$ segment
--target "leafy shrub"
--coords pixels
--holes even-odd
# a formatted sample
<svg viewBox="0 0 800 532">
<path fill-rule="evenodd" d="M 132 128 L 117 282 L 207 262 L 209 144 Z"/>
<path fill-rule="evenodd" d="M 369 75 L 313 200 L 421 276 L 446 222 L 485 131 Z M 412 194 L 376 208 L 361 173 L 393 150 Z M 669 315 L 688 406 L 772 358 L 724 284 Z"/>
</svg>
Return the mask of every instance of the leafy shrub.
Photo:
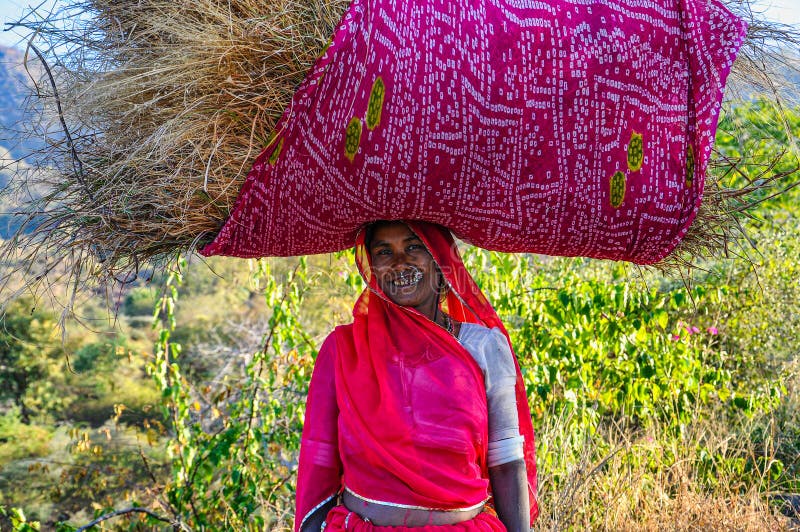
<svg viewBox="0 0 800 532">
<path fill-rule="evenodd" d="M 550 269 L 544 269 L 534 257 L 503 255 L 470 248 L 466 260 L 486 294 L 508 326 L 526 381 L 534 414 L 540 420 L 547 410 L 568 407 L 578 413 L 573 422 L 592 425 L 603 417 L 628 420 L 635 425 L 645 424 L 654 418 L 679 430 L 693 416 L 696 406 L 723 403 L 734 409 L 752 410 L 774 406 L 782 391 L 780 384 L 764 376 L 756 382 L 739 379 L 738 372 L 748 372 L 752 360 L 747 352 L 727 353 L 720 349 L 719 330 L 714 326 L 679 318 L 693 314 L 695 309 L 709 303 L 707 290 L 700 285 L 687 294 L 684 288 L 660 292 L 654 288 L 632 286 L 619 266 L 611 268 L 611 280 L 584 278 L 580 273 L 585 260 L 563 259 L 552 261 Z"/>
<path fill-rule="evenodd" d="M 147 287 L 136 287 L 131 289 L 125 298 L 123 307 L 125 315 L 138 317 L 143 316 L 152 316 L 154 306 L 157 300 L 157 295 L 154 289 Z"/>
<path fill-rule="evenodd" d="M 96 342 L 88 343 L 80 347 L 74 354 L 71 359 L 73 369 L 79 373 L 99 372 L 109 373 L 116 367 L 119 356 L 127 352 L 127 344 L 126 339 L 115 335 L 110 341 Z"/>
<path fill-rule="evenodd" d="M 25 423 L 30 423 L 32 419 L 44 416 L 63 407 L 66 401 L 57 391 L 57 386 L 64 367 L 63 352 L 58 341 L 54 336 L 55 330 L 55 319 L 51 314 L 38 308 L 31 299 L 23 298 L 10 303 L 0 320 L 0 400 L 11 401 L 18 409 L 20 419 Z"/>
<path fill-rule="evenodd" d="M 21 422 L 18 409 L 12 408 L 0 417 L 0 468 L 14 460 L 35 458 L 47 455 L 49 451 L 50 431 L 47 427 L 27 424 Z"/>
</svg>

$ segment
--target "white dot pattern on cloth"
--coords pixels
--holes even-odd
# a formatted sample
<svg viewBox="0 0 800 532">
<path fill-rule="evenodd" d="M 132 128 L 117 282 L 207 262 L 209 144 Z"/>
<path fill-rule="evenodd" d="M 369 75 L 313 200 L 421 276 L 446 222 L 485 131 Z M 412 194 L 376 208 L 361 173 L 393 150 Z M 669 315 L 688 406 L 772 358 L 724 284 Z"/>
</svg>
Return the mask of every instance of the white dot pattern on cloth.
<svg viewBox="0 0 800 532">
<path fill-rule="evenodd" d="M 744 35 L 745 25 L 715 0 L 353 0 L 329 47 L 311 71 L 276 128 L 276 138 L 255 162 L 228 222 L 203 253 L 246 257 L 319 253 L 349 248 L 360 225 L 378 219 L 420 219 L 445 225 L 464 240 L 489 249 L 620 259 L 646 264 L 661 259 L 681 240 L 698 209 L 725 80 Z"/>
</svg>

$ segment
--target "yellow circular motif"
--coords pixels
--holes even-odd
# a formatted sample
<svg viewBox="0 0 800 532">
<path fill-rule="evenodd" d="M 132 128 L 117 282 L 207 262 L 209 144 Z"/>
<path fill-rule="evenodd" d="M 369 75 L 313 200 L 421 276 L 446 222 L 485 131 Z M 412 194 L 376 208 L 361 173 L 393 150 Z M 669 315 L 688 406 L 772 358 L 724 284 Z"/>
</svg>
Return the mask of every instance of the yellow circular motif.
<svg viewBox="0 0 800 532">
<path fill-rule="evenodd" d="M 693 148 L 690 144 L 687 149 L 686 164 L 685 170 L 686 172 L 685 178 L 687 187 L 691 187 L 694 179 L 695 167 L 695 158 Z"/>
<path fill-rule="evenodd" d="M 281 153 L 284 143 L 284 138 L 281 138 L 268 160 L 269 163 L 272 167 L 276 164 Z M 271 140 L 270 144 L 273 142 Z"/>
<path fill-rule="evenodd" d="M 368 105 L 368 108 L 366 118 L 366 123 L 369 130 L 374 130 L 380 123 L 381 116 L 384 103 L 386 90 L 385 85 L 381 77 L 377 77 L 373 85 Z"/>
<path fill-rule="evenodd" d="M 359 148 L 361 138 L 362 128 L 362 124 L 361 119 L 357 117 L 353 117 L 349 123 L 346 131 L 345 144 L 345 155 L 352 163 Z"/>
<path fill-rule="evenodd" d="M 626 181 L 626 177 L 624 173 L 618 170 L 610 179 L 610 199 L 611 205 L 615 208 L 619 208 L 623 203 L 625 195 Z"/>
<path fill-rule="evenodd" d="M 634 131 L 629 142 L 627 150 L 628 164 L 629 170 L 635 172 L 641 169 L 643 162 L 643 135 Z"/>
</svg>

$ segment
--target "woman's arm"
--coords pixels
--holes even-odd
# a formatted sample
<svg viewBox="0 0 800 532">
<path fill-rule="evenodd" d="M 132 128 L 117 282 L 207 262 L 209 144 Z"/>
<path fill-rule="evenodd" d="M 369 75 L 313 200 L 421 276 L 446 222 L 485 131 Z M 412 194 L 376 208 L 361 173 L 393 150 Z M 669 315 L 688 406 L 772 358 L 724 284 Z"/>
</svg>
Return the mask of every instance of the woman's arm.
<svg viewBox="0 0 800 532">
<path fill-rule="evenodd" d="M 488 468 L 495 508 L 499 518 L 509 532 L 530 532 L 530 510 L 528 494 L 528 484 L 525 460 L 519 459 Z"/>
<path fill-rule="evenodd" d="M 495 508 L 500 519 L 510 532 L 530 532 L 530 504 L 526 466 L 524 459 L 524 438 L 520 435 L 516 391 L 517 371 L 512 354 L 506 338 L 499 329 L 493 329 L 485 347 L 486 369 L 485 380 L 487 396 L 489 438 L 488 451 L 488 468 Z"/>
<path fill-rule="evenodd" d="M 338 434 L 337 423 L 339 410 L 337 405 L 334 374 L 335 348 L 335 332 L 326 339 L 321 347 L 313 370 L 306 407 L 305 418 L 300 450 L 296 496 L 295 523 L 295 532 L 306 531 L 318 532 L 328 512 L 335 504 L 341 485 L 342 465 L 338 448 Z"/>
</svg>

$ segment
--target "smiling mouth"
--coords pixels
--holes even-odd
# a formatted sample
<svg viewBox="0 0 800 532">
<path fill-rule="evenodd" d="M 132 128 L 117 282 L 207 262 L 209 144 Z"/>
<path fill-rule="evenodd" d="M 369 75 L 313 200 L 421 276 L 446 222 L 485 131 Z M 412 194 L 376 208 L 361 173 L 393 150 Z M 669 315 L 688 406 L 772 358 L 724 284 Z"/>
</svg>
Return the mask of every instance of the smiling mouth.
<svg viewBox="0 0 800 532">
<path fill-rule="evenodd" d="M 415 267 L 413 267 L 400 273 L 395 278 L 390 281 L 391 286 L 399 288 L 403 288 L 415 286 L 422 280 L 423 276 L 422 271 Z"/>
</svg>

